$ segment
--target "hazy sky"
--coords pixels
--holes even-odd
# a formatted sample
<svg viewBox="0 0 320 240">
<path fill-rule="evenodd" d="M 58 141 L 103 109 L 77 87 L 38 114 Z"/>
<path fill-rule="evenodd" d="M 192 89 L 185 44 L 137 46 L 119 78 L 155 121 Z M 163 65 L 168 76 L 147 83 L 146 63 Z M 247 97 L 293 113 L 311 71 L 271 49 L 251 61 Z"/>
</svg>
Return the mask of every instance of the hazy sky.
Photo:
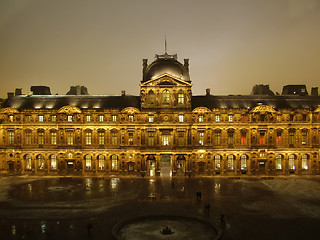
<svg viewBox="0 0 320 240">
<path fill-rule="evenodd" d="M 150 63 L 154 58 L 154 54 L 164 54 L 164 39 L 167 35 L 168 50 L 170 54 L 177 53 L 180 61 L 186 58 L 190 58 L 190 71 L 194 94 L 205 94 L 205 88 L 211 88 L 211 93 L 219 95 L 236 94 L 249 94 L 254 84 L 269 84 L 273 92 L 281 92 L 284 85 L 291 84 L 306 84 L 309 92 L 311 87 L 320 86 L 320 0 L 189 0 L 0 0 L 0 97 L 6 97 L 6 92 L 13 92 L 15 88 L 23 88 L 23 93 L 27 92 L 32 85 L 45 85 L 51 87 L 51 93 L 65 94 L 71 85 L 83 85 L 87 87 L 90 94 L 119 94 L 124 89 L 128 94 L 139 95 L 139 82 L 142 77 L 142 58 L 148 58 Z"/>
</svg>

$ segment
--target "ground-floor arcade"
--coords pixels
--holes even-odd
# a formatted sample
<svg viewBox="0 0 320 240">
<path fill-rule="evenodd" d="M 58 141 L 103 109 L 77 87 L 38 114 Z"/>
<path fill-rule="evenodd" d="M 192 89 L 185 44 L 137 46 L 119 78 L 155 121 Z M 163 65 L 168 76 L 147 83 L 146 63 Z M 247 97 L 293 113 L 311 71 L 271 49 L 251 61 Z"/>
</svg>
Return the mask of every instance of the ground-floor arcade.
<svg viewBox="0 0 320 240">
<path fill-rule="evenodd" d="M 232 176 L 245 175 L 283 175 L 292 174 L 299 175 L 308 174 L 312 175 L 316 174 L 320 174 L 320 163 L 318 151 L 303 151 L 292 149 L 292 151 L 284 150 L 230 150 L 201 150 L 171 151 L 144 151 L 111 149 L 87 150 L 76 150 L 71 149 L 63 150 L 20 150 L 6 149 L 1 152 L 0 157 L 0 169 L 2 175 L 10 174 L 15 175 L 29 174 L 32 175 L 126 175 L 149 176 L 194 176 L 201 175 L 205 176 L 216 175 Z"/>
</svg>

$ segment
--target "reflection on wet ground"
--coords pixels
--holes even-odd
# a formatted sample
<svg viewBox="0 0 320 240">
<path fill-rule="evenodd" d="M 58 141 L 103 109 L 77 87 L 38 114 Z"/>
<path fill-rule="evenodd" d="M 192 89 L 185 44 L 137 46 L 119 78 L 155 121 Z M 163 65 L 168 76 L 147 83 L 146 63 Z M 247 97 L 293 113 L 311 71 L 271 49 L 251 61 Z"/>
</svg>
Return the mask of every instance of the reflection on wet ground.
<svg viewBox="0 0 320 240">
<path fill-rule="evenodd" d="M 149 214 L 191 215 L 205 218 L 215 223 L 220 223 L 221 215 L 225 216 L 225 231 L 222 239 L 239 239 L 239 235 L 246 239 L 286 239 L 311 238 L 318 236 L 317 227 L 320 223 L 320 176 L 294 177 L 276 177 L 269 179 L 249 177 L 237 178 L 218 177 L 213 178 L 137 178 L 69 177 L 65 178 L 53 177 L 0 177 L 0 233 L 1 239 L 111 239 L 111 228 L 118 222 L 131 217 Z M 201 197 L 197 197 L 196 192 L 201 192 Z"/>
</svg>

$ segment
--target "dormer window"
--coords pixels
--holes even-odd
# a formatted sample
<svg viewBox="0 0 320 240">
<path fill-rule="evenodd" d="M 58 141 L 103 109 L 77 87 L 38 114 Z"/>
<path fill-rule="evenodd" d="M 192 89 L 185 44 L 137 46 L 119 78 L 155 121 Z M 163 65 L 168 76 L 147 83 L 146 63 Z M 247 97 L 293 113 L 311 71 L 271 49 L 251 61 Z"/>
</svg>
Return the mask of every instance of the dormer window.
<svg viewBox="0 0 320 240">
<path fill-rule="evenodd" d="M 170 100 L 170 92 L 168 90 L 164 90 L 162 94 L 163 99 L 162 103 L 163 101 L 163 104 L 169 104 Z"/>
<path fill-rule="evenodd" d="M 199 122 L 203 122 L 204 120 L 204 116 L 203 115 L 199 115 L 199 120 L 198 118 Z"/>
<path fill-rule="evenodd" d="M 178 104 L 184 104 L 184 94 L 182 90 L 180 90 L 178 94 Z"/>
<path fill-rule="evenodd" d="M 148 118 L 148 122 L 154 122 L 154 115 L 149 115 Z"/>
<path fill-rule="evenodd" d="M 128 118 L 129 122 L 133 122 L 134 118 L 133 115 L 129 115 Z"/>
<path fill-rule="evenodd" d="M 70 115 L 69 114 L 67 118 L 68 122 L 72 122 L 72 116 Z"/>
<path fill-rule="evenodd" d="M 39 122 L 43 122 L 44 120 L 44 116 L 43 115 L 39 115 Z"/>
<path fill-rule="evenodd" d="M 91 116 L 89 115 L 86 116 L 86 121 L 89 122 L 91 121 Z"/>
</svg>

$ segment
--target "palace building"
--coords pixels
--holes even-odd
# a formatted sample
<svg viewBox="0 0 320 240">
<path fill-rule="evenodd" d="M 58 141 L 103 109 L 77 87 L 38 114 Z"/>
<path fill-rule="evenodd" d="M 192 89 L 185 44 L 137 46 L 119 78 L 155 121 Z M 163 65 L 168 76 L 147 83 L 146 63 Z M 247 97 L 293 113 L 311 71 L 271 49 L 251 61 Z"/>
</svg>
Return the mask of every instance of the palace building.
<svg viewBox="0 0 320 240">
<path fill-rule="evenodd" d="M 156 55 L 154 61 L 149 64 L 147 59 L 143 59 L 143 75 L 140 84 L 140 96 L 126 95 L 124 90 L 120 96 L 90 95 L 85 87 L 75 86 L 65 95 L 51 95 L 49 87 L 33 86 L 28 94 L 22 94 L 21 89 L 16 89 L 15 93 L 8 93 L 8 98 L 3 101 L 0 112 L 0 175 L 10 174 L 15 175 L 27 174 L 42 175 L 127 175 L 150 176 L 192 176 L 221 175 L 225 176 L 246 175 L 285 175 L 320 174 L 319 146 L 320 142 L 320 99 L 317 88 L 312 88 L 310 95 L 304 85 L 286 85 L 281 94 L 274 94 L 267 85 L 255 85 L 250 95 L 212 95 L 208 88 L 205 95 L 192 96 L 192 84 L 189 74 L 189 61 L 185 58 L 183 63 L 179 62 L 176 55 Z"/>
</svg>

